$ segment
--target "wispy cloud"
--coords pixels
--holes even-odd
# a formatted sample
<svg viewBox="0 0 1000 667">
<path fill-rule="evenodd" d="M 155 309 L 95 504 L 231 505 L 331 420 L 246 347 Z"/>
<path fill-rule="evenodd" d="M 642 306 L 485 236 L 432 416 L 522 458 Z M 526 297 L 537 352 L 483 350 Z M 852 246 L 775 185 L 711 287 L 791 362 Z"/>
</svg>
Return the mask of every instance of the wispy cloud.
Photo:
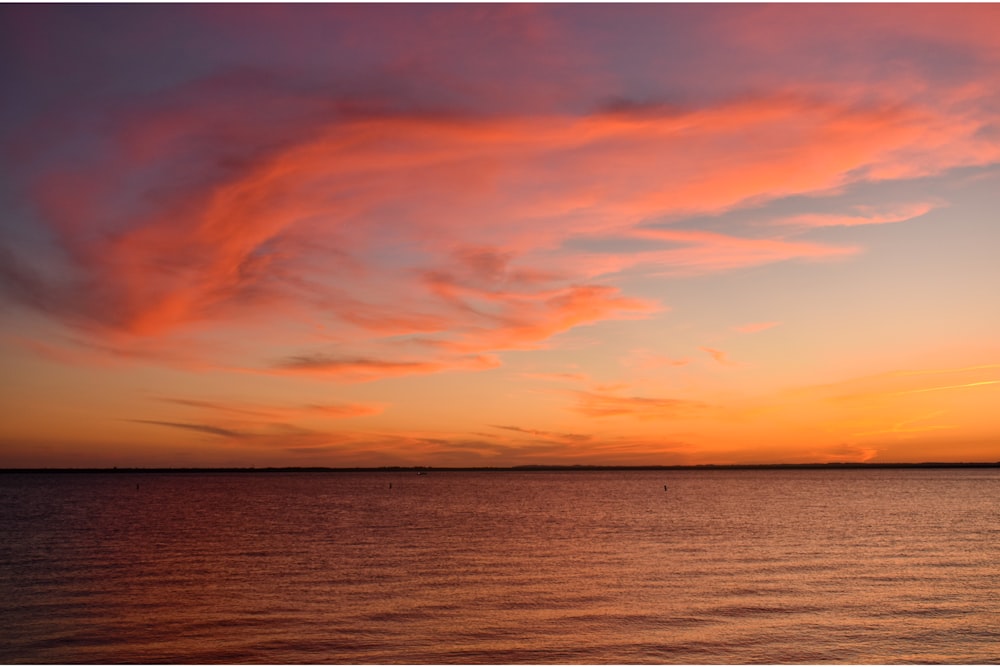
<svg viewBox="0 0 1000 667">
<path fill-rule="evenodd" d="M 965 389 L 1000 384 L 1000 379 L 996 380 L 988 380 L 951 385 L 927 387 L 905 390 L 891 393 L 891 395 L 902 395 L 941 391 L 959 389 Z"/>
<path fill-rule="evenodd" d="M 682 399 L 634 396 L 624 396 L 608 392 L 597 392 L 578 391 L 570 393 L 576 400 L 573 410 L 588 417 L 602 418 L 607 417 L 630 417 L 644 420 L 649 419 L 675 419 L 691 417 L 703 413 L 708 407 L 704 402 Z"/>
<path fill-rule="evenodd" d="M 707 347 L 700 347 L 699 349 L 707 354 L 720 365 L 733 367 L 741 365 L 739 363 L 730 359 L 727 352 L 718 349 Z"/>
<path fill-rule="evenodd" d="M 392 377 L 439 372 L 447 370 L 460 370 L 473 371 L 497 368 L 501 363 L 495 357 L 482 355 L 468 356 L 454 356 L 431 361 L 367 359 L 363 358 L 344 358 L 334 355 L 316 353 L 291 356 L 278 362 L 266 372 L 278 372 L 292 374 L 303 374 L 347 381 L 363 382 Z"/>
<path fill-rule="evenodd" d="M 592 440 L 593 436 L 581 433 L 561 432 L 557 432 L 506 425 L 492 425 L 493 428 L 500 429 L 538 438 L 547 441 L 578 443 L 586 442 Z"/>
<path fill-rule="evenodd" d="M 902 222 L 916 218 L 944 205 L 939 201 L 932 202 L 920 202 L 904 204 L 891 207 L 881 206 L 858 206 L 849 214 L 807 214 L 775 219 L 770 224 L 797 227 L 824 227 L 874 225 Z"/>
<path fill-rule="evenodd" d="M 533 299 L 514 299 L 503 303 L 503 311 L 498 314 L 500 325 L 491 327 L 477 327 L 460 337 L 456 344 L 459 349 L 486 350 L 533 349 L 553 336 L 579 326 L 610 319 L 623 319 L 641 317 L 658 309 L 654 303 L 622 296 L 617 288 L 595 285 L 579 285 L 562 290 L 540 301 Z"/>
<path fill-rule="evenodd" d="M 147 424 L 191 431 L 233 439 L 242 439 L 247 437 L 248 434 L 224 428 L 207 424 L 185 423 L 153 420 L 131 419 L 129 421 L 134 423 Z"/>
<path fill-rule="evenodd" d="M 276 420 L 300 417 L 339 419 L 373 415 L 378 414 L 384 409 L 384 405 L 376 404 L 346 403 L 328 404 L 310 404 L 295 406 L 273 406 L 179 398 L 162 398 L 163 401 L 177 405 L 215 412 L 232 414 L 245 418 Z"/>
<path fill-rule="evenodd" d="M 632 232 L 633 237 L 675 244 L 676 247 L 648 251 L 633 258 L 633 262 L 647 264 L 655 268 L 655 273 L 662 275 L 677 275 L 719 272 L 790 260 L 828 260 L 848 257 L 859 252 L 861 248 L 854 246 L 839 246 L 788 240 L 779 237 L 767 238 L 752 238 L 706 231 L 661 228 L 657 229 L 639 229 Z"/>
<path fill-rule="evenodd" d="M 895 436 L 903 438 L 908 438 L 914 435 L 934 431 L 953 430 L 957 427 L 953 424 L 929 424 L 925 422 L 936 419 L 944 415 L 944 411 L 936 411 L 936 412 L 892 423 L 888 428 L 882 428 L 854 433 L 855 437 L 864 438 L 869 438 L 873 436 Z"/>
<path fill-rule="evenodd" d="M 220 438 L 229 445 L 245 450 L 272 452 L 298 449 L 302 450 L 312 448 L 332 448 L 352 442 L 355 438 L 352 434 L 343 432 L 332 432 L 307 428 L 291 423 L 264 421 L 237 421 L 238 427 L 226 426 L 210 423 L 192 423 L 161 420 L 127 419 L 128 422 L 198 432 Z"/>
<path fill-rule="evenodd" d="M 842 382 L 803 389 L 799 392 L 829 396 L 830 400 L 843 402 L 866 401 L 882 398 L 900 397 L 946 391 L 968 389 L 991 388 L 1000 383 L 996 376 L 1000 368 L 1000 364 L 982 364 L 962 367 L 895 371 L 875 375 L 849 379 Z M 941 376 L 949 376 L 954 379 L 946 385 L 935 379 Z M 954 380 L 966 380 L 961 383 Z"/>
<path fill-rule="evenodd" d="M 154 438 L 218 440 L 219 450 L 270 449 L 308 459 L 400 461 L 535 460 L 545 456 L 642 458 L 641 448 L 680 461 L 690 446 L 725 453 L 727 437 L 746 451 L 783 434 L 827 428 L 809 455 L 865 457 L 875 433 L 944 424 L 911 422 L 936 409 L 987 443 L 989 402 L 1000 384 L 994 368 L 879 375 L 791 394 L 774 385 L 810 382 L 809 349 L 831 350 L 823 368 L 862 368 L 930 354 L 973 360 L 994 354 L 987 310 L 988 258 L 967 272 L 960 253 L 989 247 L 987 183 L 1000 163 L 998 6 L 984 5 L 739 5 L 723 11 L 684 5 L 291 5 L 108 9 L 96 23 L 61 5 L 3 9 L 0 60 L 8 69 L 0 134 L 4 164 L 0 256 L 1 342 L 33 354 L 15 364 L 90 405 L 81 377 L 111 405 L 131 387 L 191 387 L 246 399 L 180 396 L 128 413 Z M 815 304 L 820 285 L 839 285 L 824 318 L 794 320 L 805 345 L 776 350 L 785 335 L 742 337 L 731 360 L 726 337 L 765 332 L 799 306 Z M 921 298 L 889 300 L 900 316 L 850 297 L 864 281 Z M 530 397 L 539 390 L 562 397 L 567 422 L 540 421 Z M 455 413 L 496 378 L 503 387 L 483 419 Z M 418 412 L 414 405 L 438 407 L 465 430 L 434 429 L 432 408 L 416 418 L 426 431 L 394 421 Z M 750 384 L 779 395 L 785 408 L 735 396 Z M 663 420 L 683 420 L 692 433 L 663 434 Z M 837 325 L 859 330 L 836 341 L 827 323 L 843 312 Z M 929 265 L 951 278 L 922 290 Z M 956 315 L 953 326 L 920 326 L 930 316 Z M 466 432 L 484 423 L 510 424 L 483 434 Z M 754 422 L 757 441 L 729 422 Z M 458 380 L 420 375 L 467 372 Z M 904 341 L 887 356 L 883 341 Z M 776 425 L 753 421 L 768 410 Z"/>
<path fill-rule="evenodd" d="M 786 96 L 727 101 L 693 111 L 653 107 L 575 115 L 478 115 L 351 110 L 350 100 L 293 95 L 266 77 L 247 77 L 193 85 L 166 93 L 159 111 L 145 105 L 124 112 L 123 131 L 104 138 L 103 149 L 86 168 L 41 174 L 32 187 L 39 210 L 67 257 L 66 281 L 14 267 L 4 273 L 4 284 L 19 300 L 94 335 L 102 331 L 138 336 L 168 336 L 195 325 L 254 322 L 280 311 L 292 322 L 319 316 L 339 336 L 433 333 L 446 343 L 475 353 L 531 348 L 570 328 L 608 319 L 642 315 L 660 307 L 590 279 L 637 267 L 656 275 L 724 271 L 791 259 L 815 260 L 851 256 L 858 248 L 784 239 L 640 225 L 646 219 L 693 211 L 718 212 L 742 203 L 837 187 L 868 168 L 888 168 L 901 148 L 915 151 L 917 112 L 900 107 L 869 109 Z M 434 359 L 367 363 L 347 349 L 344 361 L 303 356 L 278 364 L 277 370 L 321 371 L 341 376 L 438 372 L 451 366 Z M 574 252 L 568 239 L 609 234 L 651 244 L 637 252 Z M 754 135 L 774 146 L 766 152 L 728 138 Z M 338 247 L 334 261 L 322 263 L 314 248 Z M 155 175 L 170 189 L 149 188 L 143 179 Z M 271 101 L 260 109 L 247 101 L 259 98 Z M 321 303 L 344 306 L 316 312 Z M 673 174 L 668 189 L 659 174 Z M 298 123 L 274 123 L 276 116 Z"/>
</svg>

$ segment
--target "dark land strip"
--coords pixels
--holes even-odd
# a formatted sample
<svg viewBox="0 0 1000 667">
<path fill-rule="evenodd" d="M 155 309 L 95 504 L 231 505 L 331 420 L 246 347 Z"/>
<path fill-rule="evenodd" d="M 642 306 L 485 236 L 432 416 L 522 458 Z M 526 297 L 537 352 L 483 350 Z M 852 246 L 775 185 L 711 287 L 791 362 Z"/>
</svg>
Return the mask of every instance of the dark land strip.
<svg viewBox="0 0 1000 667">
<path fill-rule="evenodd" d="M 123 467 L 101 468 L 12 468 L 0 469 L 0 474 L 9 473 L 156 473 L 160 474 L 181 473 L 246 473 L 250 474 L 285 473 L 318 473 L 433 472 L 437 473 L 458 472 L 520 472 L 657 471 L 755 470 L 832 470 L 855 469 L 945 469 L 968 468 L 1000 468 L 999 462 L 932 462 L 910 463 L 844 463 L 728 464 L 623 466 L 615 465 L 526 465 L 503 467 L 474 466 L 463 467 L 408 466 L 354 467 L 300 467 L 296 466 L 282 467 Z"/>
</svg>

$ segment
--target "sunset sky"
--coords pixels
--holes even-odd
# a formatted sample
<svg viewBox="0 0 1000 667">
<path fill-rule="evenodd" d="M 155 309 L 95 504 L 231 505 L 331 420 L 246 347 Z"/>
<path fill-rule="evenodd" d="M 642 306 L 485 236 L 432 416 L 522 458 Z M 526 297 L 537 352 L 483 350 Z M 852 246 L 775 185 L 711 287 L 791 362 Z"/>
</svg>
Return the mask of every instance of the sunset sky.
<svg viewBox="0 0 1000 667">
<path fill-rule="evenodd" d="M 5 5 L 0 10 L 2 184 L 0 195 L 0 466 L 332 466 L 974 461 L 1000 461 L 1000 5 L 317 5 Z"/>
</svg>

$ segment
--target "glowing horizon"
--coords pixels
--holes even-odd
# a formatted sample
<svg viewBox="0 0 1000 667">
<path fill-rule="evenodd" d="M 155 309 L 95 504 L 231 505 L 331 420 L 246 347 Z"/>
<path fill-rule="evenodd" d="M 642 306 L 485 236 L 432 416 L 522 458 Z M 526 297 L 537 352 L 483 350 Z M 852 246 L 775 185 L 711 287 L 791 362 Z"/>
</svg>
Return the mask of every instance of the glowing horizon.
<svg viewBox="0 0 1000 667">
<path fill-rule="evenodd" d="M 144 466 L 511 466 L 529 464 L 663 465 L 714 463 L 993 461 L 1000 459 L 1000 425 L 990 411 L 1000 398 L 1000 312 L 993 293 L 999 284 L 1000 120 L 1000 7 L 993 5 L 234 5 L 8 6 L 1 9 L 6 93 L 2 116 L 5 171 L 0 226 L 1 467 Z"/>
</svg>

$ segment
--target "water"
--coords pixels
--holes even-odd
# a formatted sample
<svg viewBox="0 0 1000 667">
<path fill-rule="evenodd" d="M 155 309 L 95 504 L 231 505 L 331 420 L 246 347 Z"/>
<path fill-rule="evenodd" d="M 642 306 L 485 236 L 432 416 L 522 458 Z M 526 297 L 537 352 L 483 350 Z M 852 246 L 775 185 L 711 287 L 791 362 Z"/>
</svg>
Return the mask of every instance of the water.
<svg viewBox="0 0 1000 667">
<path fill-rule="evenodd" d="M 920 470 L 822 470 L 585 472 L 197 474 L 0 474 L 0 663 L 823 663 L 996 663 L 1000 656 L 1000 469 Z"/>
</svg>

